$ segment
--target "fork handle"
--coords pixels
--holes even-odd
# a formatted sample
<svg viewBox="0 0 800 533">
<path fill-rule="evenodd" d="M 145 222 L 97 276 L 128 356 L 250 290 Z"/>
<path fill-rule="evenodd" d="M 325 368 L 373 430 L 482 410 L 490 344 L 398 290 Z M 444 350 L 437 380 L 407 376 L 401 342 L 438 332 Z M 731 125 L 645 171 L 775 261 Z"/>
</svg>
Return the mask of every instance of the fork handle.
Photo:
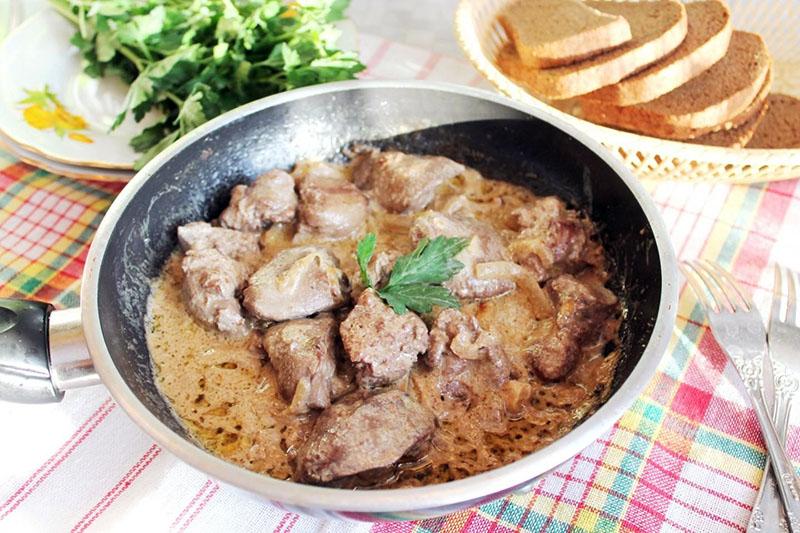
<svg viewBox="0 0 800 533">
<path fill-rule="evenodd" d="M 798 482 L 793 466 L 787 456 L 778 434 L 760 392 L 761 391 L 752 391 L 751 397 L 771 461 L 779 491 L 786 511 L 787 523 L 792 533 L 800 533 L 800 494 L 798 490 Z"/>
<path fill-rule="evenodd" d="M 760 533 L 767 530 L 773 530 L 776 524 L 782 525 L 775 531 L 787 531 L 785 515 L 769 456 L 767 456 L 764 468 L 764 472 L 748 523 L 746 533 Z M 781 429 L 780 433 L 781 441 L 786 443 L 786 429 L 790 408 L 790 395 L 784 394 L 777 394 L 773 408 L 773 417 L 776 427 Z M 767 395 L 766 389 L 763 395 Z M 763 383 L 766 385 L 766 378 Z"/>
</svg>

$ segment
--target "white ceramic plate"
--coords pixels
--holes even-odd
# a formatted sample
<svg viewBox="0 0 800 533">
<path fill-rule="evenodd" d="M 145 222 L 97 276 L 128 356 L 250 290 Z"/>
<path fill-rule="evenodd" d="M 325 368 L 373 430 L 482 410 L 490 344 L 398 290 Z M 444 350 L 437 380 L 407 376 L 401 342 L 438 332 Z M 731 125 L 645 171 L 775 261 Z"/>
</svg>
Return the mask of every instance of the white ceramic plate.
<svg viewBox="0 0 800 533">
<path fill-rule="evenodd" d="M 114 75 L 95 80 L 82 72 L 81 61 L 78 50 L 68 42 L 75 32 L 75 26 L 51 9 L 46 8 L 33 15 L 9 34 L 0 44 L 0 133 L 15 143 L 16 149 L 24 149 L 28 155 L 34 154 L 44 163 L 37 165 L 50 170 L 54 161 L 80 167 L 131 170 L 139 155 L 129 145 L 129 140 L 158 119 L 156 112 L 148 114 L 142 122 L 136 123 L 130 115 L 116 130 L 110 132 L 110 127 L 124 104 L 128 86 Z M 90 139 L 91 143 L 80 142 L 65 135 L 60 135 L 52 128 L 38 129 L 26 122 L 23 112 L 28 105 L 19 103 L 26 97 L 26 90 L 40 91 L 47 85 L 68 112 L 83 118 L 87 127 L 76 132 Z M 339 44 L 342 48 L 358 50 L 356 27 L 348 20 L 337 24 L 342 32 Z"/>
<path fill-rule="evenodd" d="M 51 9 L 43 9 L 12 31 L 0 44 L 0 131 L 19 145 L 48 159 L 75 165 L 102 168 L 131 169 L 138 156 L 129 145 L 129 140 L 146 126 L 154 121 L 156 117 L 146 117 L 144 122 L 137 124 L 130 118 L 112 133 L 108 129 L 123 106 L 128 86 L 118 78 L 111 76 L 96 80 L 83 74 L 78 50 L 68 42 L 76 30 L 73 25 Z M 22 112 L 25 107 L 18 102 L 26 97 L 25 89 L 41 91 L 46 84 L 68 111 L 83 118 L 87 126 L 81 133 L 92 139 L 92 143 L 80 142 L 58 134 L 52 129 L 35 129 L 24 120 Z"/>
<path fill-rule="evenodd" d="M 47 159 L 39 154 L 26 149 L 0 132 L 0 146 L 20 160 L 26 163 L 55 174 L 81 180 L 113 182 L 128 182 L 135 174 L 132 170 L 114 169 L 103 169 L 79 166 Z"/>
</svg>

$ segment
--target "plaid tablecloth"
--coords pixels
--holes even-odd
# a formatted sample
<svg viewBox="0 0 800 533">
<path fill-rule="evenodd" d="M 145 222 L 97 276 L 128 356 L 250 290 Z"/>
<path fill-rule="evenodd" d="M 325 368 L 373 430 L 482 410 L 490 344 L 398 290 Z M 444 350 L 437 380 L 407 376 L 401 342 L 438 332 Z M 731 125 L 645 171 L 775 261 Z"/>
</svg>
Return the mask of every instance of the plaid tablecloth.
<svg viewBox="0 0 800 533">
<path fill-rule="evenodd" d="M 668 352 L 646 390 L 614 427 L 588 448 L 541 481 L 528 494 L 519 494 L 450 516 L 417 523 L 358 524 L 322 521 L 285 512 L 203 475 L 165 452 L 127 418 L 102 386 L 70 392 L 61 404 L 28 406 L 0 403 L 0 531 L 263 531 L 485 531 L 743 531 L 762 472 L 765 456 L 753 411 L 747 405 L 732 368 L 711 335 L 692 295 L 682 286 L 678 321 Z M 64 307 L 78 305 L 79 279 L 93 233 L 121 185 L 74 181 L 37 170 L 0 151 L 0 296 L 36 298 Z M 800 191 L 795 180 L 763 185 L 739 186 L 663 182 L 646 184 L 667 223 L 674 246 L 681 259 L 703 258 L 720 262 L 753 292 L 764 310 L 769 294 L 773 261 L 800 270 Z M 460 60 L 362 35 L 362 55 L 370 62 L 369 77 L 420 78 L 481 85 L 478 76 Z M 791 430 L 789 448 L 793 456 L 800 455 L 797 431 Z"/>
</svg>

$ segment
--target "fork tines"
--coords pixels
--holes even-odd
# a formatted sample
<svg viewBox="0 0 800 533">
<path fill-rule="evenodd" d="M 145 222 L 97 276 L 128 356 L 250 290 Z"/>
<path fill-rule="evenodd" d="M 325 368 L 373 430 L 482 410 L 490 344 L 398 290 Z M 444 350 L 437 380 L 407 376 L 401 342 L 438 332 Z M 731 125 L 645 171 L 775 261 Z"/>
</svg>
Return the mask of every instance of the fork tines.
<svg viewBox="0 0 800 533">
<path fill-rule="evenodd" d="M 683 271 L 691 288 L 703 305 L 715 312 L 743 310 L 748 312 L 752 307 L 752 301 L 741 289 L 732 275 L 714 263 L 704 260 L 683 262 Z"/>
<path fill-rule="evenodd" d="M 800 317 L 798 317 L 796 299 L 797 273 L 777 264 L 774 267 L 774 279 L 772 304 L 770 314 L 770 322 L 776 321 L 800 327 Z M 783 312 L 785 308 L 786 313 L 784 318 Z"/>
</svg>

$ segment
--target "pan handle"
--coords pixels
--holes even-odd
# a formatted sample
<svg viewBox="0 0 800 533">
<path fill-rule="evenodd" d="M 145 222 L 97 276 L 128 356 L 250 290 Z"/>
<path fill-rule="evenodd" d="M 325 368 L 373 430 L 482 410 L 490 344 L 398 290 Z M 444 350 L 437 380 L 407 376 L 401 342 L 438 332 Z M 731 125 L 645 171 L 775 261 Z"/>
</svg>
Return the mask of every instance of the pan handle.
<svg viewBox="0 0 800 533">
<path fill-rule="evenodd" d="M 101 383 L 94 369 L 83 335 L 79 308 L 56 311 L 51 304 L 40 302 L 10 299 L 0 299 L 0 400 L 24 403 L 40 403 L 57 402 L 63 399 L 64 391 Z"/>
</svg>

